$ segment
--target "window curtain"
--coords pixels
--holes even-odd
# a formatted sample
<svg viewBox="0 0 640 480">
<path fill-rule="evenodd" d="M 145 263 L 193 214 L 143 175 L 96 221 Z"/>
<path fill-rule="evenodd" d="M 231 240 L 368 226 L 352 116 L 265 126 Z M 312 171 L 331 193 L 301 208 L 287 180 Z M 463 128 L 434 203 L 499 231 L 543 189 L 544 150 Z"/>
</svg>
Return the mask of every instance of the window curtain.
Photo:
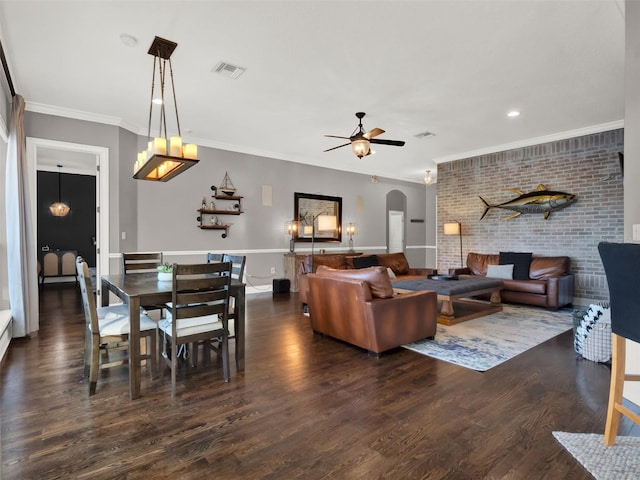
<svg viewBox="0 0 640 480">
<path fill-rule="evenodd" d="M 29 180 L 24 127 L 24 115 L 25 103 L 22 96 L 16 94 L 13 98 L 11 113 L 6 166 L 6 199 L 7 255 L 10 306 L 13 319 L 13 337 L 23 337 L 37 330 L 39 325 L 37 264 L 35 250 L 35 236 L 31 200 L 29 189 Z"/>
</svg>

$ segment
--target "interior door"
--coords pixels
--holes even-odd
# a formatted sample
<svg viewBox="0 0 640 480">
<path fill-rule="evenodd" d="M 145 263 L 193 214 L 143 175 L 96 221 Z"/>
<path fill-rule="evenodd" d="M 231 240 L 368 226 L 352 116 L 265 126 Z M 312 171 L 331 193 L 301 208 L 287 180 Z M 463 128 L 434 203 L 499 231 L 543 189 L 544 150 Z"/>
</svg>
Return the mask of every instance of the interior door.
<svg viewBox="0 0 640 480">
<path fill-rule="evenodd" d="M 395 210 L 388 210 L 388 224 L 389 228 L 388 245 L 388 253 L 404 252 L 404 212 Z"/>
</svg>

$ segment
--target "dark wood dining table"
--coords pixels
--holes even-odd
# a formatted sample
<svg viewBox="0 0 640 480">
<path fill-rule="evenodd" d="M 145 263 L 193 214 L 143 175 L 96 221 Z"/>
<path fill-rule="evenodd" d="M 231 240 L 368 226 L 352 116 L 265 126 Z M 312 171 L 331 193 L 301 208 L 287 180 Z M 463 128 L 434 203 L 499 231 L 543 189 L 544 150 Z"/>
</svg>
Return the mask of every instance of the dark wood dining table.
<svg viewBox="0 0 640 480">
<path fill-rule="evenodd" d="M 130 331 L 129 336 L 129 369 L 130 399 L 137 399 L 140 395 L 141 376 L 140 355 L 140 306 L 163 304 L 171 301 L 172 291 L 172 282 L 159 281 L 156 273 L 120 274 L 105 275 L 101 277 L 101 302 L 103 306 L 109 305 L 109 292 L 113 293 L 129 306 Z M 245 284 L 232 278 L 230 290 L 230 295 L 235 297 L 235 356 L 237 371 L 244 372 L 245 325 Z"/>
</svg>

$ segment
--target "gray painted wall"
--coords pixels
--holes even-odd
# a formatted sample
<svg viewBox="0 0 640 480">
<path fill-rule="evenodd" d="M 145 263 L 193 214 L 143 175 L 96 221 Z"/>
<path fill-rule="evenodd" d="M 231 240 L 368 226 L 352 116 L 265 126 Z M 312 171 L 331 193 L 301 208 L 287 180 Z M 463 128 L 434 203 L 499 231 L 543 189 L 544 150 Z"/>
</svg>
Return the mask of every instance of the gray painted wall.
<svg viewBox="0 0 640 480">
<path fill-rule="evenodd" d="M 628 1 L 625 3 L 626 31 L 625 46 L 626 44 L 625 94 L 625 186 L 630 187 L 624 189 L 624 239 L 628 242 L 632 241 L 632 224 L 640 224 L 640 190 L 633 187 L 633 180 L 640 178 L 640 97 L 639 93 L 640 77 L 640 32 L 637 27 L 640 23 L 640 2 Z"/>
<path fill-rule="evenodd" d="M 340 196 L 343 200 L 343 223 L 357 223 L 358 232 L 354 239 L 355 250 L 384 253 L 386 247 L 386 194 L 392 190 L 400 190 L 407 196 L 407 218 L 425 218 L 425 224 L 407 224 L 407 256 L 412 266 L 434 266 L 434 236 L 426 232 L 435 232 L 435 193 L 425 194 L 425 185 L 382 178 L 374 184 L 369 176 L 199 146 L 199 164 L 167 183 L 138 181 L 131 177 L 136 152 L 144 147 L 147 138 L 113 126 L 35 113 L 27 112 L 25 126 L 28 136 L 105 147 L 109 148 L 111 271 L 119 271 L 118 253 L 125 251 L 163 251 L 168 262 L 180 261 L 191 262 L 202 261 L 207 251 L 247 254 L 248 284 L 268 291 L 274 278 L 284 275 L 283 254 L 288 252 L 289 238 L 284 234 L 285 222 L 292 220 L 294 192 Z M 227 239 L 222 239 L 219 231 L 198 229 L 196 219 L 202 196 L 211 199 L 210 185 L 220 185 L 225 173 L 229 173 L 239 195 L 243 195 L 243 215 L 227 217 L 232 225 Z M 345 235 L 341 244 L 322 243 L 315 246 L 330 251 L 348 250 L 348 239 Z M 271 186 L 272 192 L 272 205 L 262 205 L 262 186 Z M 310 244 L 296 244 L 296 252 L 310 251 Z"/>
<path fill-rule="evenodd" d="M 9 309 L 8 275 L 7 272 L 8 266 L 7 257 L 6 217 L 5 202 L 4 198 L 6 190 L 5 184 L 6 178 L 6 165 L 7 145 L 4 141 L 0 141 L 0 192 L 2 192 L 2 206 L 0 209 L 0 310 Z"/>
</svg>

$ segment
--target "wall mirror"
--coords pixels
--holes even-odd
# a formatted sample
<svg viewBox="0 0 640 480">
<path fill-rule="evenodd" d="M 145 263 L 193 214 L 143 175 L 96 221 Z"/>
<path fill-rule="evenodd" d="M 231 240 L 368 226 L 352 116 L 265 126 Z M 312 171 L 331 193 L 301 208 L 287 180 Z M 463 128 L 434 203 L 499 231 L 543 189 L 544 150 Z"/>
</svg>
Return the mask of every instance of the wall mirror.
<svg viewBox="0 0 640 480">
<path fill-rule="evenodd" d="M 294 218 L 300 223 L 295 241 L 300 242 L 341 242 L 342 234 L 342 198 L 330 196 L 309 194 L 294 192 Z"/>
</svg>

